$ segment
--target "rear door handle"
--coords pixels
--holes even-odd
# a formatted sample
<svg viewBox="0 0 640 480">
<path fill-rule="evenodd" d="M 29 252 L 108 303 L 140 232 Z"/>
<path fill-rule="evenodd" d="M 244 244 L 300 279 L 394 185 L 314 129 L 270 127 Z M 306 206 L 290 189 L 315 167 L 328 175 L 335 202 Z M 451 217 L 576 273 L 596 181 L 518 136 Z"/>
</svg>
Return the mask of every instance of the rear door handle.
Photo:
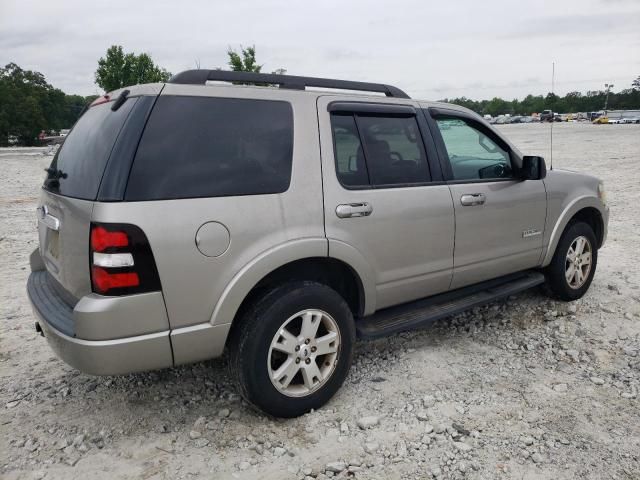
<svg viewBox="0 0 640 480">
<path fill-rule="evenodd" d="M 58 231 L 60 227 L 60 223 L 59 219 L 49 213 L 47 206 L 42 206 L 37 208 L 38 216 L 38 220 L 48 227 L 50 230 Z"/>
<path fill-rule="evenodd" d="M 460 201 L 463 206 L 470 206 L 481 205 L 485 203 L 486 198 L 484 194 L 480 193 L 475 193 L 473 194 L 468 194 L 462 195 Z"/>
<path fill-rule="evenodd" d="M 369 216 L 373 210 L 372 206 L 366 202 L 358 203 L 341 204 L 336 207 L 336 215 L 340 218 L 348 218 Z"/>
</svg>

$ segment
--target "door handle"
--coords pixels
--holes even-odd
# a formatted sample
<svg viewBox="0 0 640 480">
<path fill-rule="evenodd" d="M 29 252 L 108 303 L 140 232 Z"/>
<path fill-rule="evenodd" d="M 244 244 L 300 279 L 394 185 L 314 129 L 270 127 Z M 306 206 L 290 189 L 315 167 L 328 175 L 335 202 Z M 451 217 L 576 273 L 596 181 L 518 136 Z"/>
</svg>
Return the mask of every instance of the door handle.
<svg viewBox="0 0 640 480">
<path fill-rule="evenodd" d="M 336 207 L 336 215 L 340 218 L 348 218 L 369 216 L 373 210 L 372 206 L 366 202 L 358 203 L 341 204 Z"/>
<path fill-rule="evenodd" d="M 470 206 L 481 205 L 485 203 L 486 198 L 484 194 L 480 193 L 475 193 L 473 194 L 466 194 L 461 196 L 460 201 L 463 206 Z"/>
<path fill-rule="evenodd" d="M 37 208 L 38 216 L 38 220 L 48 227 L 50 230 L 58 231 L 60 226 L 60 220 L 54 216 L 49 213 L 47 206 L 42 206 Z"/>
</svg>

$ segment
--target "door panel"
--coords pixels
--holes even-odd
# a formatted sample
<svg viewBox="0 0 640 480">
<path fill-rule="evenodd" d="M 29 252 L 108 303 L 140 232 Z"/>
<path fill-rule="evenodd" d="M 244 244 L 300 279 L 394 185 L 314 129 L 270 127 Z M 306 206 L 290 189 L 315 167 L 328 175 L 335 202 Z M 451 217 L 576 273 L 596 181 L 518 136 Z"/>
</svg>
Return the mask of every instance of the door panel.
<svg viewBox="0 0 640 480">
<path fill-rule="evenodd" d="M 518 181 L 514 180 L 480 183 L 450 185 L 455 207 L 456 219 L 456 227 L 454 273 L 451 287 L 456 288 L 521 270 L 537 266 L 540 259 L 546 213 L 546 192 L 542 181 Z M 484 194 L 484 204 L 463 205 L 461 200 L 464 195 Z"/>
<path fill-rule="evenodd" d="M 329 255 L 332 255 L 332 240 L 343 242 L 355 248 L 365 259 L 374 273 L 376 294 L 375 308 L 379 309 L 445 291 L 449 288 L 452 273 L 454 224 L 453 207 L 450 191 L 446 185 L 422 184 L 424 185 L 349 189 L 340 184 L 337 175 L 331 120 L 327 107 L 332 101 L 349 100 L 349 97 L 323 96 L 318 99 L 318 112 L 322 158 L 326 234 L 329 240 Z M 353 178 L 352 186 L 362 181 L 357 164 L 363 161 L 353 148 L 354 154 L 346 160 L 341 156 L 339 168 L 347 170 L 352 163 L 352 171 L 347 171 L 346 178 Z M 378 151 L 369 153 L 377 162 L 387 154 L 384 144 Z M 402 168 L 414 154 L 407 150 L 400 152 Z M 385 100 L 385 103 L 415 106 L 413 101 Z M 393 139 L 389 139 L 391 150 L 395 150 Z M 354 211 L 356 216 L 344 215 L 348 211 Z"/>
<path fill-rule="evenodd" d="M 454 265 L 452 289 L 537 266 L 540 260 L 546 214 L 546 193 L 544 182 L 537 180 L 518 181 L 519 160 L 506 141 L 479 120 L 467 114 L 440 108 L 434 120 L 430 120 L 441 160 L 448 179 L 455 210 L 456 221 Z"/>
</svg>

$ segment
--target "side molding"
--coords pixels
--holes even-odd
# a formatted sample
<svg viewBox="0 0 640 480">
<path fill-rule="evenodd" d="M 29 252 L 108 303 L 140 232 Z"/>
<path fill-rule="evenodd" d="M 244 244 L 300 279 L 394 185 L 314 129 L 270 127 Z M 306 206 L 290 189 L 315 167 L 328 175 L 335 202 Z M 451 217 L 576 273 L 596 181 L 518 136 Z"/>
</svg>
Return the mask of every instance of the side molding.
<svg viewBox="0 0 640 480">
<path fill-rule="evenodd" d="M 227 336 L 231 327 L 230 323 L 214 326 L 209 323 L 205 323 L 177 329 L 173 330 L 170 335 L 172 349 L 173 353 L 174 365 L 178 365 L 192 363 L 218 357 L 223 354 Z"/>
</svg>

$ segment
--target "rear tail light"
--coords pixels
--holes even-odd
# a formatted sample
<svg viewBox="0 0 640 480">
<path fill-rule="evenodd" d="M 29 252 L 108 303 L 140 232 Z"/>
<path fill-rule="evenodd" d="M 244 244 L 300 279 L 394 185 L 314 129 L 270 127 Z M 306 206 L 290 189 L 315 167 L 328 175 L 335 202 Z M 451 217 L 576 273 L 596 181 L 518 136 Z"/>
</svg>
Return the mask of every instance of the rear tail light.
<svg viewBox="0 0 640 480">
<path fill-rule="evenodd" d="M 124 295 L 162 290 L 153 254 L 145 234 L 139 227 L 129 224 L 118 224 L 92 223 L 90 237 L 91 280 L 93 292 L 104 295 Z"/>
<path fill-rule="evenodd" d="M 94 266 L 92 269 L 92 277 L 94 288 L 100 293 L 109 292 L 107 291 L 122 288 L 130 288 L 140 286 L 140 280 L 138 274 L 135 272 L 121 273 L 109 273 L 106 269 Z"/>
<path fill-rule="evenodd" d="M 94 252 L 104 252 L 107 248 L 126 247 L 129 245 L 129 241 L 127 233 L 123 231 L 110 231 L 102 226 L 95 225 L 91 232 L 91 247 Z"/>
</svg>

